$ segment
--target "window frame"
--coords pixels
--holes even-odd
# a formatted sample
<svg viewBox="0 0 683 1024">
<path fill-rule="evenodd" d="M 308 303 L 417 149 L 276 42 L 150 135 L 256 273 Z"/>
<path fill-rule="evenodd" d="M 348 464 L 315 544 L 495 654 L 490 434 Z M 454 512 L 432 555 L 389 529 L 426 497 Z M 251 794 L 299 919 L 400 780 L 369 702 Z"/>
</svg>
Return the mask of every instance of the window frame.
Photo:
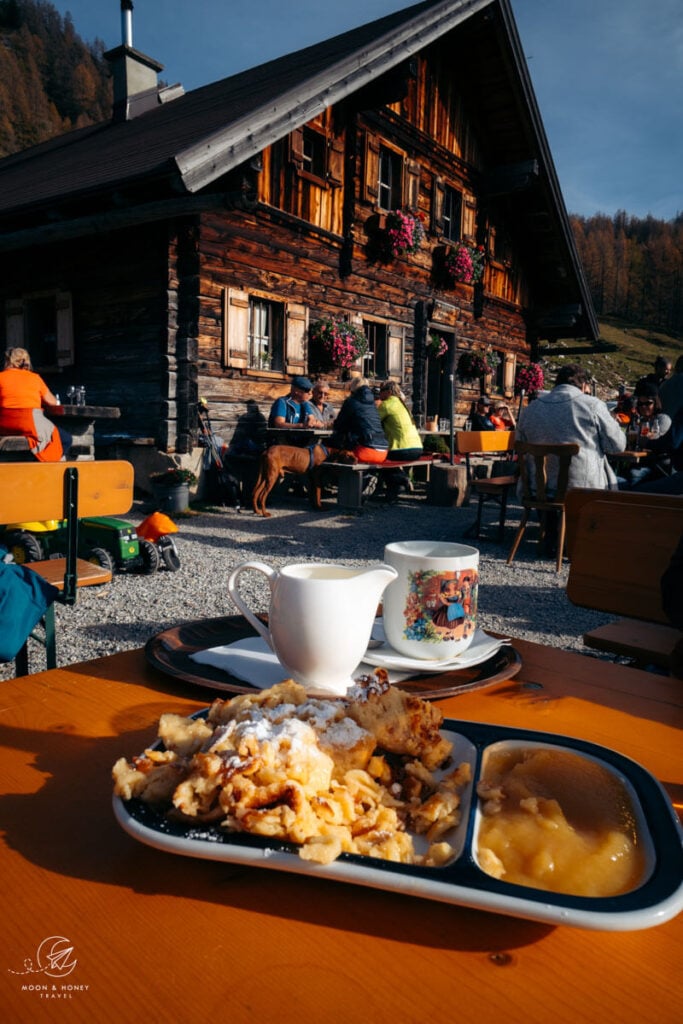
<svg viewBox="0 0 683 1024">
<path fill-rule="evenodd" d="M 73 305 L 71 293 L 57 288 L 24 293 L 17 298 L 5 300 L 6 347 L 23 347 L 29 352 L 34 370 L 41 373 L 58 371 L 75 363 L 75 344 L 73 322 Z M 36 350 L 30 341 L 31 333 L 28 321 L 28 308 L 31 303 L 53 299 L 54 307 L 54 361 L 46 362 L 36 357 Z"/>
<path fill-rule="evenodd" d="M 445 184 L 443 190 L 441 220 L 443 237 L 452 242 L 457 242 L 462 238 L 463 220 L 463 195 L 462 191 L 449 184 Z M 457 214 L 449 208 L 456 202 L 457 196 Z"/>
<path fill-rule="evenodd" d="M 302 165 L 299 171 L 300 175 L 318 184 L 327 185 L 328 181 L 328 139 L 326 133 L 315 129 L 309 125 L 304 125 L 302 129 L 302 136 L 301 155 Z M 309 157 L 307 150 L 307 143 L 311 143 L 315 150 L 314 154 Z M 314 158 L 317 153 L 318 159 L 318 167 L 314 167 Z"/>
<path fill-rule="evenodd" d="M 405 158 L 403 154 L 380 141 L 379 145 L 377 171 L 377 205 L 380 210 L 388 212 L 403 207 L 405 169 Z M 385 168 L 390 171 L 387 181 L 383 176 Z M 388 198 L 388 205 L 383 201 Z"/>
</svg>

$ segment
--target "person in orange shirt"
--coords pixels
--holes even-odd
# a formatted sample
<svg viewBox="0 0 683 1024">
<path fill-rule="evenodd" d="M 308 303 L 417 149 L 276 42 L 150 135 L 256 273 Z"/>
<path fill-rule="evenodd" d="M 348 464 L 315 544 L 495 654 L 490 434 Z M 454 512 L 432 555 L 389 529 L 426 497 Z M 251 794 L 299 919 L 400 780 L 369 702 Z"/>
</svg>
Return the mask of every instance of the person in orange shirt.
<svg viewBox="0 0 683 1024">
<path fill-rule="evenodd" d="M 516 423 L 514 416 L 509 408 L 506 404 L 500 404 L 495 407 L 494 412 L 490 415 L 490 419 L 496 430 L 507 431 L 511 431 L 515 429 Z"/>
<path fill-rule="evenodd" d="M 15 347 L 7 350 L 5 354 L 5 369 L 0 372 L 0 433 L 8 435 L 23 435 L 28 439 L 32 453 L 37 460 L 49 462 L 62 460 L 64 452 L 59 430 L 45 415 L 43 407 L 58 406 L 58 401 L 39 375 L 32 371 L 30 356 L 26 349 Z"/>
</svg>

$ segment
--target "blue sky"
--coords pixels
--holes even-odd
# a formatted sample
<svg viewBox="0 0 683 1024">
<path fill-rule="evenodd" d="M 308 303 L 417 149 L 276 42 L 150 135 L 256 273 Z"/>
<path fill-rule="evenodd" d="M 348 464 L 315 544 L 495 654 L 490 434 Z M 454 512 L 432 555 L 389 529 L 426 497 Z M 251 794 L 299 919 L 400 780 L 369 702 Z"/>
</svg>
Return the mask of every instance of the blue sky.
<svg viewBox="0 0 683 1024">
<path fill-rule="evenodd" d="M 680 0 L 512 0 L 513 9 L 568 211 L 586 216 L 623 210 L 637 217 L 654 216 L 668 221 L 683 209 L 683 10 Z M 255 0 L 239 3 L 229 0 L 133 0 L 133 46 L 164 65 L 163 79 L 191 89 L 409 6 L 408 0 Z M 77 33 L 90 43 L 98 36 L 109 48 L 121 43 L 120 0 L 51 0 L 60 14 L 71 13 Z"/>
</svg>

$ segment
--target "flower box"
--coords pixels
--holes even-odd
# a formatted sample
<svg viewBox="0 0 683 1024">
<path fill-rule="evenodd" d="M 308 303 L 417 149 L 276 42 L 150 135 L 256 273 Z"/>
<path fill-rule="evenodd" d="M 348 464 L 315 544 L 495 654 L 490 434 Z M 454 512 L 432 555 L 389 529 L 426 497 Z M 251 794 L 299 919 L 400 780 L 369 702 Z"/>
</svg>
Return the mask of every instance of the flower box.
<svg viewBox="0 0 683 1024">
<path fill-rule="evenodd" d="M 544 385 L 544 373 L 539 363 L 530 363 L 518 366 L 515 378 L 515 394 L 519 395 L 523 391 L 527 394 L 533 394 L 543 389 Z"/>
<path fill-rule="evenodd" d="M 483 246 L 470 246 L 462 241 L 452 246 L 447 247 L 442 259 L 442 273 L 446 287 L 453 288 L 457 283 L 470 284 L 478 283 L 482 279 L 485 262 L 485 251 Z"/>
<path fill-rule="evenodd" d="M 368 346 L 367 339 L 362 329 L 356 325 L 329 317 L 320 319 L 311 324 L 309 333 L 310 349 L 310 361 L 319 371 L 348 370 L 367 352 Z"/>
<path fill-rule="evenodd" d="M 386 214 L 385 236 L 387 255 L 391 257 L 398 257 L 415 254 L 418 250 L 425 234 L 421 215 L 408 210 L 398 209 Z"/>
<path fill-rule="evenodd" d="M 463 380 L 477 380 L 492 372 L 492 367 L 485 353 L 473 351 L 466 351 L 461 354 L 458 361 L 456 371 L 457 376 Z"/>
</svg>

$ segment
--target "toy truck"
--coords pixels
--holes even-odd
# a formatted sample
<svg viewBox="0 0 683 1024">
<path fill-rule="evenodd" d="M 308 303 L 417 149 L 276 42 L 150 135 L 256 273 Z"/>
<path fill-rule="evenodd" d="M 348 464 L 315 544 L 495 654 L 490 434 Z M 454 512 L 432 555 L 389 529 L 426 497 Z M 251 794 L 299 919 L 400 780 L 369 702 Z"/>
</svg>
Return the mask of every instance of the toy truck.
<svg viewBox="0 0 683 1024">
<path fill-rule="evenodd" d="M 112 517 L 94 517 L 79 520 L 79 557 L 86 559 L 112 571 L 152 574 L 158 570 L 162 562 L 171 571 L 178 569 L 180 564 L 174 542 L 171 537 L 160 537 L 156 543 L 139 537 L 134 526 L 126 521 Z M 17 564 L 64 556 L 66 549 L 66 529 L 64 521 L 53 520 L 44 522 L 20 523 L 6 526 L 0 530 L 0 540 L 8 549 Z"/>
</svg>

